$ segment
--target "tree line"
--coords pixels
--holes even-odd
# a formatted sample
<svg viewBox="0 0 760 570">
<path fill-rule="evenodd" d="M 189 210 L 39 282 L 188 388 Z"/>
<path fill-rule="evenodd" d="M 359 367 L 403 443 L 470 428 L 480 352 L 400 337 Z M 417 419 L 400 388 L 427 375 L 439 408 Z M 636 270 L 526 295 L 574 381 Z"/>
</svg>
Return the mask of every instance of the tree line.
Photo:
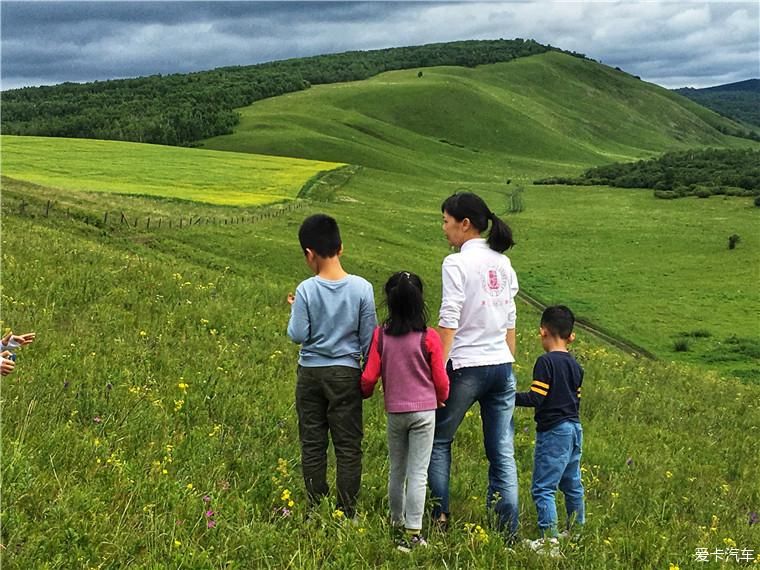
<svg viewBox="0 0 760 570">
<path fill-rule="evenodd" d="M 0 125 L 4 134 L 107 139 L 171 145 L 189 145 L 204 138 L 231 133 L 240 118 L 234 110 L 261 99 L 308 88 L 312 85 L 365 79 L 385 71 L 444 65 L 473 66 L 507 61 L 559 49 L 519 38 L 514 40 L 465 41 L 367 51 L 356 51 L 271 62 L 256 65 L 227 67 L 197 73 L 158 75 L 129 79 L 74 83 L 9 90 L 2 93 L 2 114 Z M 583 54 L 564 52 L 584 59 Z"/>
<path fill-rule="evenodd" d="M 735 84 L 704 89 L 683 88 L 674 90 L 678 93 L 718 113 L 730 118 L 760 128 L 760 80 L 754 79 Z"/>
<path fill-rule="evenodd" d="M 589 169 L 578 177 L 554 177 L 537 180 L 534 184 L 601 185 L 628 188 L 652 188 L 656 197 L 667 199 L 693 195 L 705 197 L 716 194 L 743 196 L 760 196 L 760 151 L 749 149 L 701 149 L 695 150 L 669 152 L 657 158 L 629 163 L 616 163 Z"/>
</svg>

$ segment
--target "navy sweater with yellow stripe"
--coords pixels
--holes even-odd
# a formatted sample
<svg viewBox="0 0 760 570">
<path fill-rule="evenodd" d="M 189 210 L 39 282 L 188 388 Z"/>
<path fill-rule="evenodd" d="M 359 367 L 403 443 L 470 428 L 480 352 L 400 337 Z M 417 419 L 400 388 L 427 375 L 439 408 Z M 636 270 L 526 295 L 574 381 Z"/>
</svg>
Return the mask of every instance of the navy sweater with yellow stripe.
<svg viewBox="0 0 760 570">
<path fill-rule="evenodd" d="M 553 351 L 541 355 L 536 361 L 533 372 L 533 380 L 529 392 L 521 392 L 516 394 L 516 406 L 536 408 L 535 417 L 537 432 L 546 431 L 564 421 L 574 421 L 579 422 L 580 391 L 584 373 L 582 368 L 570 353 L 562 351 Z"/>
</svg>

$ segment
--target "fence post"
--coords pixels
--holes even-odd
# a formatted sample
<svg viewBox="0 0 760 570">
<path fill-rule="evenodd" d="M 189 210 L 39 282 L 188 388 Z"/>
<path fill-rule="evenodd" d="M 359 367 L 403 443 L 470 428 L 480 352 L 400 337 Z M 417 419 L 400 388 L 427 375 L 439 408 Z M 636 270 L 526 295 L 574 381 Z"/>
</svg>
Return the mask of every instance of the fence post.
<svg viewBox="0 0 760 570">
<path fill-rule="evenodd" d="M 180 226 L 178 227 L 182 228 L 183 220 L 180 216 Z"/>
<path fill-rule="evenodd" d="M 158 224 L 158 228 L 160 229 L 162 221 L 162 218 L 159 218 Z"/>
<path fill-rule="evenodd" d="M 104 217 L 103 222 L 105 226 L 107 223 L 108 216 L 108 212 L 106 211 L 104 215 Z"/>
<path fill-rule="evenodd" d="M 133 227 L 136 228 L 138 223 L 138 218 L 135 218 L 134 225 Z"/>
<path fill-rule="evenodd" d="M 45 213 L 45 217 L 49 217 L 49 210 L 51 205 L 51 201 L 49 200 L 48 199 Z"/>
<path fill-rule="evenodd" d="M 148 217 L 147 220 L 146 226 L 146 230 L 150 228 L 150 217 Z"/>
<path fill-rule="evenodd" d="M 128 221 L 126 217 L 122 211 L 121 214 L 120 225 L 124 225 L 125 223 L 128 225 L 129 225 Z"/>
</svg>

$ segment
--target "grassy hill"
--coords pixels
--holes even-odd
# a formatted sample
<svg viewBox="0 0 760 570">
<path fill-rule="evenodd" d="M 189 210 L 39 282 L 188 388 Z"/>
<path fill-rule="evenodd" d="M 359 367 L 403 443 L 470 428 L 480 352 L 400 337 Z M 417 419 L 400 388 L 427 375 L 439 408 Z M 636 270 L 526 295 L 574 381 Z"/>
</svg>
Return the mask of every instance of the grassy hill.
<svg viewBox="0 0 760 570">
<path fill-rule="evenodd" d="M 507 218 L 516 228 L 518 245 L 510 254 L 518 268 L 523 289 L 545 299 L 567 302 L 590 320 L 665 357 L 702 363 L 759 380 L 760 336 L 751 316 L 760 312 L 760 299 L 752 293 L 760 264 L 757 215 L 748 199 L 717 199 L 698 204 L 692 199 L 682 206 L 658 203 L 648 191 L 533 187 L 529 182 L 545 175 L 581 173 L 588 166 L 652 156 L 667 150 L 710 146 L 759 148 L 759 144 L 720 133 L 730 122 L 676 94 L 600 64 L 555 52 L 472 69 L 446 67 L 426 69 L 422 77 L 407 71 L 390 72 L 363 82 L 329 85 L 260 102 L 241 110 L 241 125 L 234 134 L 205 141 L 205 148 L 263 153 L 361 164 L 368 170 L 343 188 L 344 193 L 382 212 L 392 208 L 412 217 L 422 211 L 434 212 L 447 194 L 463 188 L 481 193 L 498 213 L 506 211 L 509 193 L 516 184 L 525 184 L 526 213 Z M 745 241 L 742 251 L 728 252 L 727 237 L 736 232 Z M 723 280 L 699 279 L 707 265 L 723 276 Z M 687 351 L 676 350 L 676 343 L 685 335 L 690 338 Z M 690 337 L 694 330 L 708 331 L 709 337 Z"/>
<path fill-rule="evenodd" d="M 0 557 L 5 568 L 33 568 L 128 567 L 237 568 L 455 567 L 459 568 L 524 567 L 587 569 L 689 567 L 697 548 L 754 548 L 758 528 L 748 522 L 760 506 L 756 473 L 760 386 L 722 377 L 700 368 L 637 360 L 601 345 L 582 333 L 574 351 L 586 369 L 584 388 L 584 471 L 589 521 L 581 538 L 563 544 L 561 560 L 544 559 L 519 546 L 511 550 L 489 527 L 482 504 L 487 466 L 482 453 L 477 407 L 465 420 L 454 444 L 455 467 L 452 480 L 453 529 L 447 535 L 431 534 L 431 547 L 408 558 L 393 550 L 387 520 L 387 455 L 381 397 L 365 403 L 365 459 L 359 525 L 337 520 L 328 504 L 306 525 L 293 394 L 297 350 L 283 334 L 289 311 L 284 295 L 308 274 L 295 238 L 298 224 L 315 206 L 301 212 L 242 226 L 204 226 L 160 232 L 136 230 L 112 234 L 75 221 L 25 217 L 3 209 L 3 327 L 38 331 L 38 342 L 19 352 L 18 371 L 2 381 L 3 506 Z M 428 303 L 437 307 L 440 261 L 448 252 L 438 228 L 438 214 L 425 204 L 441 192 L 435 183 L 421 189 L 424 201 L 387 206 L 405 194 L 396 177 L 362 172 L 352 193 L 361 202 L 336 202 L 325 207 L 339 218 L 346 245 L 345 268 L 369 278 L 378 294 L 390 271 L 404 267 L 418 271 L 429 286 Z M 515 419 L 523 537 L 535 536 L 536 520 L 529 493 L 534 424 L 530 412 L 520 411 Z M 521 389 L 529 387 L 531 363 L 541 350 L 536 337 L 537 313 L 519 304 L 517 374 Z M 282 517 L 283 491 L 291 492 L 293 516 Z M 530 272 L 544 268 L 544 259 L 533 259 Z M 520 228 L 518 238 L 529 244 L 530 235 Z M 213 511 L 214 528 L 208 528 L 208 511 Z"/>
<path fill-rule="evenodd" d="M 93 215 L 119 204 L 140 215 L 186 207 L 184 202 L 3 180 L 2 328 L 38 331 L 37 343 L 19 352 L 18 371 L 2 381 L 3 506 L 0 515 L 0 562 L 7 568 L 175 567 L 180 568 L 581 568 L 585 570 L 690 568 L 697 549 L 758 549 L 760 499 L 757 471 L 760 388 L 751 371 L 757 370 L 756 287 L 760 247 L 756 213 L 748 199 L 657 201 L 647 192 L 596 187 L 532 187 L 526 182 L 543 175 L 576 174 L 591 165 L 689 146 L 751 144 L 719 134 L 720 117 L 638 81 L 595 64 L 588 71 L 552 54 L 483 68 L 425 70 L 422 78 L 393 72 L 363 83 L 330 86 L 262 102 L 245 111 L 257 128 L 208 142 L 216 148 L 363 165 L 337 191 L 337 199 L 247 224 L 164 228 L 94 227 L 75 217 L 33 215 L 19 207 L 21 200 L 50 198 Z M 463 186 L 484 195 L 495 212 L 504 212 L 512 186 L 524 182 L 526 211 L 508 217 L 519 245 L 511 252 L 523 288 L 547 302 L 565 302 L 588 318 L 659 353 L 663 362 L 634 359 L 581 334 L 573 350 L 584 366 L 584 472 L 588 521 L 582 536 L 563 543 L 561 559 L 542 558 L 519 545 L 511 548 L 490 529 L 483 505 L 486 477 L 477 407 L 465 420 L 455 440 L 452 485 L 453 527 L 447 535 L 431 533 L 431 547 L 407 557 L 393 550 L 387 521 L 385 420 L 380 397 L 365 403 L 364 473 L 358 525 L 344 522 L 327 503 L 307 524 L 293 398 L 297 349 L 284 335 L 289 309 L 284 297 L 308 274 L 295 234 L 304 215 L 322 210 L 338 217 L 345 242 L 344 267 L 371 280 L 378 296 L 390 272 L 405 268 L 422 275 L 433 315 L 440 299 L 440 262 L 449 252 L 440 230 L 440 200 Z M 534 427 L 530 411 L 516 414 L 516 439 L 523 537 L 536 537 L 536 517 L 529 493 Z M 529 388 L 531 364 L 539 352 L 536 312 L 519 304 L 517 373 L 520 390 Z M 245 179 L 250 163 L 232 158 L 220 180 Z M 196 217 L 246 210 L 198 202 L 192 205 Z M 60 178 L 79 177 L 86 167 L 110 168 L 94 159 L 67 169 Z M 688 353 L 672 353 L 672 341 L 685 332 L 693 341 Z M 740 247 L 729 253 L 724 238 L 733 230 L 743 235 Z M 130 181 L 130 162 L 107 176 Z M 282 516 L 287 490 L 294 502 L 292 516 Z M 531 76 L 563 92 L 531 87 Z M 697 364 L 667 363 L 675 355 Z M 517 74 L 510 66 L 535 61 Z"/>
<path fill-rule="evenodd" d="M 122 142 L 56 138 L 4 136 L 0 140 L 2 147 L 2 172 L 4 176 L 54 188 L 172 198 L 222 205 L 250 206 L 294 199 L 307 181 L 318 173 L 340 167 L 340 164 L 272 156 L 255 156 L 248 153 L 221 153 L 213 151 Z"/>
<path fill-rule="evenodd" d="M 426 69 L 422 77 L 411 71 L 388 72 L 362 82 L 326 85 L 264 101 L 239 110 L 243 118 L 234 134 L 206 140 L 202 145 L 207 148 L 343 161 L 389 171 L 442 178 L 487 171 L 491 177 L 495 171 L 509 176 L 547 171 L 575 171 L 583 166 L 635 158 L 675 148 L 742 145 L 746 142 L 725 136 L 715 127 L 729 127 L 731 122 L 675 94 L 600 64 L 553 52 L 519 60 L 474 68 L 443 67 Z"/>
</svg>

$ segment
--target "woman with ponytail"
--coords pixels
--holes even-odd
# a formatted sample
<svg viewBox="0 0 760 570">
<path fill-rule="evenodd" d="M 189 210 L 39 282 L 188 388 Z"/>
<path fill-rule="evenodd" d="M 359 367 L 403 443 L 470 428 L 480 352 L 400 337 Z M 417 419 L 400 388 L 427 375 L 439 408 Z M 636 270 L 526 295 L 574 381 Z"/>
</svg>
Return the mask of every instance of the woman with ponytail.
<svg viewBox="0 0 760 570">
<path fill-rule="evenodd" d="M 378 378 L 382 375 L 385 406 L 388 415 L 387 428 L 388 446 L 390 458 L 389 497 L 392 524 L 399 529 L 405 528 L 405 535 L 398 540 L 398 549 L 407 552 L 412 548 L 428 545 L 421 534 L 427 479 L 427 472 L 433 440 L 436 408 L 448 398 L 449 381 L 444 368 L 441 341 L 434 329 L 427 327 L 427 313 L 423 297 L 423 284 L 418 276 L 408 272 L 400 272 L 391 276 L 385 286 L 388 314 L 385 324 L 375 330 L 370 348 L 367 364 L 361 378 L 361 387 L 364 398 L 370 397 Z"/>
<path fill-rule="evenodd" d="M 450 382 L 450 394 L 445 406 L 437 409 L 435 435 L 428 475 L 432 498 L 436 502 L 433 512 L 434 520 L 445 529 L 449 516 L 449 485 L 451 461 L 451 446 L 456 432 L 466 413 L 475 402 L 479 401 L 485 450 L 489 465 L 486 508 L 495 512 L 499 529 L 505 531 L 511 539 L 516 535 L 518 521 L 517 471 L 514 455 L 514 433 L 512 419 L 515 403 L 516 383 L 512 371 L 515 349 L 515 329 L 516 313 L 514 299 L 518 285 L 510 260 L 502 253 L 514 245 L 511 229 L 491 211 L 481 197 L 471 193 L 456 193 L 442 203 L 443 230 L 451 246 L 459 248 L 459 252 L 446 256 L 442 268 L 442 298 L 438 327 Z M 488 229 L 487 238 L 481 236 Z"/>
</svg>

